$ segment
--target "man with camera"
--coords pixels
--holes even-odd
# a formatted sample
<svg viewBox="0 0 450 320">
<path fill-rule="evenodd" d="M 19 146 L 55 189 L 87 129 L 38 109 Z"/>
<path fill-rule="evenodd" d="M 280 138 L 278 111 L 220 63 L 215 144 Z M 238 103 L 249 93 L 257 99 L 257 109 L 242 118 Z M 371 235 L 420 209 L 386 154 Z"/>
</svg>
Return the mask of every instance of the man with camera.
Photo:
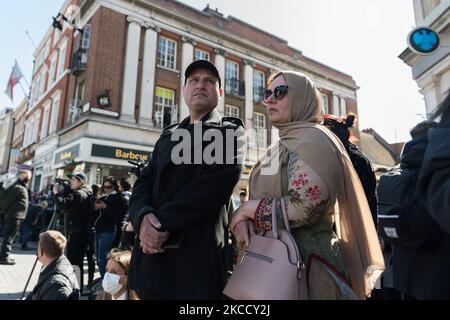
<svg viewBox="0 0 450 320">
<path fill-rule="evenodd" d="M 69 220 L 68 236 L 67 257 L 72 264 L 79 266 L 81 274 L 80 292 L 82 291 L 83 285 L 83 261 L 89 238 L 89 231 L 92 226 L 92 189 L 87 184 L 87 176 L 83 173 L 80 172 L 67 175 L 71 177 L 70 182 L 70 186 L 71 192 L 61 194 L 61 190 L 54 188 L 57 204 L 68 212 Z"/>
<path fill-rule="evenodd" d="M 0 211 L 4 212 L 5 224 L 5 229 L 4 238 L 0 253 L 0 264 L 7 265 L 14 265 L 15 263 L 14 259 L 10 258 L 9 255 L 12 249 L 12 245 L 18 233 L 21 224 L 25 219 L 29 203 L 29 196 L 27 186 L 27 184 L 31 178 L 31 171 L 27 170 L 22 170 L 19 174 L 19 179 L 5 190 L 3 192 L 1 204 L 2 207 Z"/>
</svg>

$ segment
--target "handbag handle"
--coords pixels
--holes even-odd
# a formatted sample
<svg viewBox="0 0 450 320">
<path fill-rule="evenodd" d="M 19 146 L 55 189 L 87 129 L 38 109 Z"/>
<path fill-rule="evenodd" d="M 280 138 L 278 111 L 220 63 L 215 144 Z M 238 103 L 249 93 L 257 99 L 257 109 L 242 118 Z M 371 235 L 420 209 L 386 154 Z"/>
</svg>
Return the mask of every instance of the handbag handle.
<svg viewBox="0 0 450 320">
<path fill-rule="evenodd" d="M 278 239 L 278 234 L 277 217 L 277 210 L 276 206 L 278 199 L 276 198 L 274 198 L 272 202 L 272 233 L 275 239 Z"/>
<path fill-rule="evenodd" d="M 291 229 L 290 229 L 288 217 L 287 212 L 287 206 L 284 198 L 282 196 L 280 199 L 283 216 L 285 227 L 288 232 L 291 233 Z"/>
<path fill-rule="evenodd" d="M 280 198 L 274 198 L 272 202 L 272 233 L 275 238 L 278 238 L 277 214 L 277 202 L 280 201 L 281 209 L 282 209 L 283 219 L 285 226 L 286 229 L 290 234 L 291 232 L 288 219 L 288 215 L 287 215 L 285 199 L 282 197 Z"/>
</svg>

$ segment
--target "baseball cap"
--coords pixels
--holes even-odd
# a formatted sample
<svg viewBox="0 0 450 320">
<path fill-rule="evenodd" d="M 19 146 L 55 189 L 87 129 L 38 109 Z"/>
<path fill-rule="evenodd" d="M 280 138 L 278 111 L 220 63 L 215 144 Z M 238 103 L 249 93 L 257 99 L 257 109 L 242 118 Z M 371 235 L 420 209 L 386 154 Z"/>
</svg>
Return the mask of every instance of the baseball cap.
<svg viewBox="0 0 450 320">
<path fill-rule="evenodd" d="M 68 174 L 67 175 L 69 178 L 74 177 L 81 182 L 86 183 L 87 181 L 87 177 L 84 173 L 80 172 L 76 173 Z"/>
<path fill-rule="evenodd" d="M 221 87 L 221 79 L 218 70 L 215 65 L 207 60 L 199 60 L 192 62 L 187 68 L 185 72 L 185 83 L 190 74 L 196 70 L 202 68 L 206 69 L 212 72 L 214 76 L 216 76 L 218 80 L 219 84 L 219 87 Z"/>
</svg>

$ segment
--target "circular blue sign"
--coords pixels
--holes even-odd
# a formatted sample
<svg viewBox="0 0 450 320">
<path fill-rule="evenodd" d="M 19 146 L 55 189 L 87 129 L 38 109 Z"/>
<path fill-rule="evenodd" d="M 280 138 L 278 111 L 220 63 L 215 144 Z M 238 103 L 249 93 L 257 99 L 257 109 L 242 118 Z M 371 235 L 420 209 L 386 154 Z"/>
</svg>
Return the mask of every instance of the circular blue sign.
<svg viewBox="0 0 450 320">
<path fill-rule="evenodd" d="M 440 40 L 438 34 L 434 31 L 429 28 L 425 27 L 420 27 L 411 31 L 408 37 L 408 44 L 411 49 L 417 53 L 421 54 L 425 54 L 425 55 L 434 53 L 438 49 L 440 44 Z"/>
</svg>

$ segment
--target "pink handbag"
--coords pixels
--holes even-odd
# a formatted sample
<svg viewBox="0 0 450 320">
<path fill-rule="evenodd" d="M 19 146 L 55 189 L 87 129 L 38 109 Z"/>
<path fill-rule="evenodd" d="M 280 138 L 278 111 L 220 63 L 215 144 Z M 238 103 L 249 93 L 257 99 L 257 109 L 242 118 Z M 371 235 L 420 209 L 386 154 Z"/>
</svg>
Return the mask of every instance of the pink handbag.
<svg viewBox="0 0 450 320">
<path fill-rule="evenodd" d="M 248 246 L 239 263 L 230 277 L 224 289 L 223 293 L 228 297 L 235 300 L 308 300 L 308 296 L 305 264 L 301 259 L 297 245 L 290 231 L 284 198 L 279 199 L 274 199 L 272 206 L 272 230 L 266 232 L 262 235 L 253 235 Z M 287 230 L 278 230 L 277 223 L 276 205 L 278 201 L 281 201 L 284 223 Z"/>
</svg>

